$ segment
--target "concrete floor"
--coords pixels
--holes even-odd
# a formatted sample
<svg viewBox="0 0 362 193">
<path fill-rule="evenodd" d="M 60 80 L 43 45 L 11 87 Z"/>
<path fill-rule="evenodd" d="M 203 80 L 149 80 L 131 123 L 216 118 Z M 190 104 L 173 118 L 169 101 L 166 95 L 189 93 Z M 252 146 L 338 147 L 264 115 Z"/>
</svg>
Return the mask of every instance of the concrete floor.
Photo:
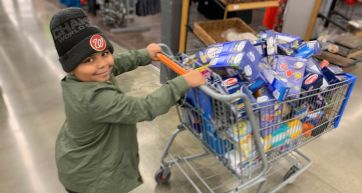
<svg viewBox="0 0 362 193">
<path fill-rule="evenodd" d="M 65 75 L 57 61 L 57 57 L 48 28 L 48 24 L 52 15 L 58 8 L 44 0 L 0 0 L 0 84 L 2 96 L 0 102 L 0 193 L 65 193 L 62 185 L 58 182 L 54 157 L 54 145 L 57 133 L 64 120 L 63 106 L 59 81 Z M 339 128 L 302 148 L 303 152 L 307 154 L 314 162 L 311 168 L 292 184 L 283 189 L 281 193 L 362 193 L 362 131 L 360 127 L 362 116 L 362 80 L 359 78 Z M 145 183 L 131 193 L 157 192 L 188 193 L 195 191 L 178 170 L 172 170 L 173 174 L 170 184 L 163 186 L 157 186 L 153 179 L 154 172 L 159 168 L 159 161 L 163 147 L 178 123 L 175 109 L 153 121 L 140 123 L 138 135 L 141 159 L 140 168 Z M 158 82 L 159 76 L 158 71 L 150 65 L 119 77 L 119 82 L 124 90 L 133 95 L 145 95 L 160 86 Z M 185 132 L 177 140 L 171 150 L 176 154 L 192 153 L 202 149 L 200 145 L 190 134 Z M 204 173 L 222 172 L 223 168 L 213 162 L 211 157 L 196 163 Z M 358 76 L 362 76 L 362 65 L 357 66 L 346 70 Z M 216 178 L 213 183 L 218 184 L 225 182 L 223 178 Z M 221 193 L 227 189 L 220 189 Z"/>
</svg>

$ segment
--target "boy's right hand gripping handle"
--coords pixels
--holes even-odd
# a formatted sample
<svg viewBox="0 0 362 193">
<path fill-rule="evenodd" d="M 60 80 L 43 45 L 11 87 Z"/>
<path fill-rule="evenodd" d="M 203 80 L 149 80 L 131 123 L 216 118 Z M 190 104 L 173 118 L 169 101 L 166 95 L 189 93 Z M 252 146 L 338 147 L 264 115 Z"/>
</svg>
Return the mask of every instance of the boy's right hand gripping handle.
<svg viewBox="0 0 362 193">
<path fill-rule="evenodd" d="M 235 100 L 239 98 L 243 98 L 244 101 L 249 99 L 242 93 L 234 93 L 229 95 L 223 94 L 218 93 L 213 90 L 210 88 L 204 85 L 198 87 L 208 95 L 218 100 L 225 101 L 231 101 Z M 183 75 L 187 73 L 187 71 L 180 66 L 177 62 L 172 59 L 167 55 L 164 53 L 159 53 L 157 56 L 160 61 L 173 71 L 179 75 Z"/>
</svg>

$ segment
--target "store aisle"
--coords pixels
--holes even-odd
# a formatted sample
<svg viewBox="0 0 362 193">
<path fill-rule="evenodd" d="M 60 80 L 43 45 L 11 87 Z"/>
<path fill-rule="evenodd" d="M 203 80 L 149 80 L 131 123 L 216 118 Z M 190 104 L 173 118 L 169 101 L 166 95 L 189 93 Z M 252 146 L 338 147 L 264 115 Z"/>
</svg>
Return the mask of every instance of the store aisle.
<svg viewBox="0 0 362 193">
<path fill-rule="evenodd" d="M 63 121 L 62 102 L 59 81 L 64 74 L 57 62 L 56 53 L 50 41 L 50 35 L 46 29 L 50 17 L 42 14 L 48 14 L 51 7 L 47 7 L 43 2 L 24 0 L 14 1 L 0 0 L 0 84 L 2 88 L 2 95 L 0 121 L 0 192 L 17 193 L 59 193 L 64 192 L 56 177 L 56 169 L 54 161 L 54 144 L 57 132 Z"/>
<path fill-rule="evenodd" d="M 65 75 L 57 60 L 57 56 L 48 29 L 49 20 L 57 8 L 44 0 L 0 0 L 0 85 L 2 92 L 0 99 L 0 193 L 65 193 L 64 189 L 58 181 L 54 159 L 54 145 L 57 133 L 64 120 L 63 106 L 59 81 Z M 362 117 L 362 79 L 358 79 L 357 83 L 346 111 L 339 128 L 335 131 L 329 133 L 301 149 L 314 160 L 314 165 L 292 185 L 283 189 L 281 193 L 360 193 L 362 188 L 361 180 L 362 176 L 362 131 L 360 126 Z M 178 170 L 172 170 L 173 176 L 169 185 L 161 186 L 156 186 L 153 178 L 154 172 L 158 169 L 161 152 L 178 122 L 176 112 L 173 108 L 169 113 L 151 122 L 140 123 L 138 133 L 141 159 L 140 168 L 144 181 L 143 185 L 136 189 L 131 193 L 187 193 L 196 192 Z M 140 96 L 150 92 L 161 85 L 158 84 L 159 73 L 151 66 L 140 68 L 134 72 L 122 75 L 119 79 L 122 88 L 134 95 Z M 200 144 L 189 134 L 183 133 L 172 148 L 172 152 L 183 153 L 195 152 L 201 149 Z M 362 78 L 362 64 L 348 71 Z M 215 169 L 205 161 L 198 165 L 204 167 L 205 172 Z M 217 178 L 214 183 L 223 183 L 223 178 Z"/>
</svg>

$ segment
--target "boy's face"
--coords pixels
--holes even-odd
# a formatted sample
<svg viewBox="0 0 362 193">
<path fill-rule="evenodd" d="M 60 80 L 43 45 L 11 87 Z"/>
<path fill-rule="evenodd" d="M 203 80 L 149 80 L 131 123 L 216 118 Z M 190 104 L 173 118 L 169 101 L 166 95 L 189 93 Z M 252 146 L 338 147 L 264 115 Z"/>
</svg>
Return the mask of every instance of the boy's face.
<svg viewBox="0 0 362 193">
<path fill-rule="evenodd" d="M 76 67 L 73 71 L 75 77 L 82 81 L 91 82 L 89 81 L 96 82 L 103 82 L 109 80 L 111 71 L 114 64 L 114 60 L 112 55 L 109 50 L 104 50 L 106 51 L 96 53 L 94 54 L 82 61 L 82 63 Z"/>
</svg>

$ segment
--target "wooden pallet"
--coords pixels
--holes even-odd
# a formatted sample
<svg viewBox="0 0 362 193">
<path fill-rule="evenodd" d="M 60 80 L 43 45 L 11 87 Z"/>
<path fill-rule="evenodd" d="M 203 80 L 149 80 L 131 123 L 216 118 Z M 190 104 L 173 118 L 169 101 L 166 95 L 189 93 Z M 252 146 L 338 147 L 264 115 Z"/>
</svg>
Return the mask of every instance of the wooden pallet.
<svg viewBox="0 0 362 193">
<path fill-rule="evenodd" d="M 350 34 L 346 35 L 342 35 L 336 38 L 335 41 L 335 42 L 339 47 L 340 48 L 338 54 L 345 57 L 350 59 L 352 58 L 356 58 L 362 55 L 362 37 L 357 36 L 355 35 Z"/>
<path fill-rule="evenodd" d="M 331 53 L 326 51 L 325 51 L 320 55 L 316 56 L 316 58 L 321 59 L 325 59 L 329 61 L 331 63 L 337 65 L 341 67 L 349 67 L 354 65 L 360 61 L 360 60 L 353 59 L 344 57 L 340 55 Z"/>
</svg>

